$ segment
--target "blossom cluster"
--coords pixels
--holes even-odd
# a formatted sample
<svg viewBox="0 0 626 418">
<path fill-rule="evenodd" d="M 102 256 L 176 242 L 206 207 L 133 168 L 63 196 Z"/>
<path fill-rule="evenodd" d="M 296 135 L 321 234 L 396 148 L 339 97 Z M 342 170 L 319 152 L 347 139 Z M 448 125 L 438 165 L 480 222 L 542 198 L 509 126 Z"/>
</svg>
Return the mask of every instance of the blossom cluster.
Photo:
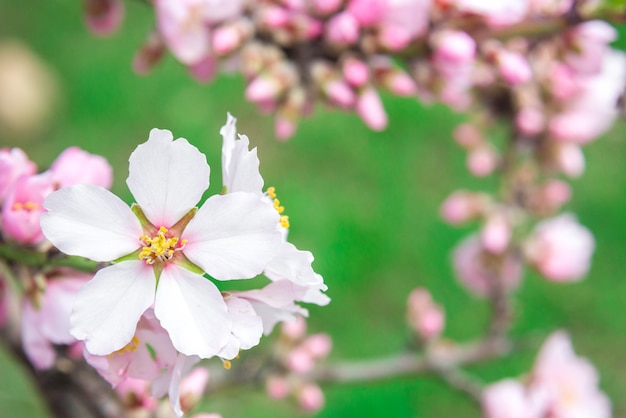
<svg viewBox="0 0 626 418">
<path fill-rule="evenodd" d="M 482 404 L 486 418 L 545 418 L 549 417 L 568 418 L 586 417 L 591 418 L 608 418 L 612 416 L 610 403 L 607 397 L 598 387 L 598 376 L 593 366 L 585 359 L 577 356 L 574 352 L 568 336 L 564 331 L 558 331 L 548 337 L 538 355 L 531 373 L 524 380 L 506 379 L 490 385 L 483 391 Z"/>
<path fill-rule="evenodd" d="M 92 276 L 58 268 L 17 280 L 23 289 L 22 337 L 25 351 L 37 368 L 53 367 L 55 360 L 54 344 L 78 343 L 77 353 L 84 344 L 84 357 L 112 386 L 137 388 L 136 380 L 149 381 L 153 397 L 168 395 L 177 417 L 194 405 L 181 395 L 181 380 L 202 359 L 219 357 L 227 369 L 242 350 L 251 349 L 280 322 L 292 321 L 309 313 L 296 302 L 328 304 L 323 278 L 312 269 L 313 255 L 288 242 L 289 221 L 273 187 L 265 189 L 255 148 L 250 151 L 248 137 L 236 133 L 236 121 L 231 115 L 222 129 L 222 193 L 209 197 L 201 206 L 197 206 L 209 184 L 210 168 L 204 155 L 184 138 L 175 139 L 170 131 L 153 129 L 148 139 L 131 154 L 127 184 L 137 202 L 130 207 L 107 189 L 111 184 L 111 168 L 104 159 L 74 148 L 67 149 L 46 173 L 34 174 L 35 167 L 20 149 L 2 150 L 0 162 L 3 204 L 2 231 L 6 243 L 40 252 L 57 251 L 107 264 Z M 224 290 L 219 282 L 254 278 L 262 274 L 269 280 L 255 279 L 250 291 Z"/>
<path fill-rule="evenodd" d="M 318 100 L 334 108 L 356 112 L 371 129 L 383 130 L 389 122 L 378 92 L 382 89 L 398 96 L 415 97 L 427 102 L 435 100 L 459 110 L 465 110 L 476 103 L 491 103 L 495 108 L 506 102 L 513 110 L 518 128 L 531 136 L 543 131 L 558 138 L 584 142 L 606 129 L 615 115 L 615 98 L 624 88 L 624 57 L 607 46 L 615 37 L 613 29 L 607 24 L 597 21 L 574 24 L 561 34 L 544 38 L 539 46 L 521 36 L 503 40 L 485 35 L 485 28 L 504 32 L 518 24 L 538 22 L 551 18 L 569 21 L 567 16 L 591 16 L 600 5 L 596 1 L 548 0 L 516 0 L 505 2 L 465 0 L 268 0 L 249 2 L 241 0 L 158 0 L 153 3 L 157 27 L 137 54 L 134 64 L 136 71 L 144 73 L 157 63 L 167 50 L 201 81 L 211 80 L 220 69 L 240 72 L 247 80 L 246 99 L 258 105 L 261 110 L 276 113 L 276 135 L 281 139 L 292 136 L 301 117 L 311 112 L 311 104 Z M 121 22 L 121 0 L 85 0 L 87 4 L 87 23 L 96 33 L 113 32 Z"/>
</svg>

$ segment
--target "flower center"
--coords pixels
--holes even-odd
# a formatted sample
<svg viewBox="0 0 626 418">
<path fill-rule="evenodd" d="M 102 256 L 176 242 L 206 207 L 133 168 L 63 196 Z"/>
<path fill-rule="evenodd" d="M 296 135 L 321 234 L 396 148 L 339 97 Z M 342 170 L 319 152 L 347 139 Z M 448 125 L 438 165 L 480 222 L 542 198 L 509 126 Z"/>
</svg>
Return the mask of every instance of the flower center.
<svg viewBox="0 0 626 418">
<path fill-rule="evenodd" d="M 112 357 L 116 355 L 122 355 L 126 353 L 131 353 L 136 351 L 138 347 L 140 342 L 137 336 L 133 336 L 132 340 L 125 346 L 120 349 L 109 354 L 108 357 Z"/>
<path fill-rule="evenodd" d="M 139 239 L 143 245 L 142 249 L 137 257 L 140 259 L 145 260 L 146 263 L 151 265 L 158 261 L 161 262 L 166 262 L 172 259 L 176 251 L 182 250 L 188 240 L 179 241 L 179 237 L 165 237 L 168 229 L 162 226 L 161 226 L 156 236 L 152 237 L 145 235 L 141 235 Z"/>
<path fill-rule="evenodd" d="M 21 203 L 19 202 L 14 203 L 11 209 L 15 211 L 20 211 L 22 210 L 30 212 L 31 211 L 38 210 L 40 206 L 36 203 L 29 201 Z"/>
<path fill-rule="evenodd" d="M 266 193 L 269 198 L 273 200 L 273 206 L 276 211 L 281 215 L 279 220 L 280 224 L 283 228 L 289 228 L 290 224 L 289 223 L 289 217 L 285 215 L 282 215 L 285 209 L 281 204 L 280 200 L 278 199 L 275 191 L 275 187 L 268 187 Z"/>
</svg>

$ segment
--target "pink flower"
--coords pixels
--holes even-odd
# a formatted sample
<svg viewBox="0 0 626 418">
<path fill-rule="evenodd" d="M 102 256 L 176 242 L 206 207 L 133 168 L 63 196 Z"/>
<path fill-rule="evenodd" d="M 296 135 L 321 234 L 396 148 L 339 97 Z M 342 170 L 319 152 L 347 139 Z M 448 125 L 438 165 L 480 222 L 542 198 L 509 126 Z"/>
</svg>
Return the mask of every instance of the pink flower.
<svg viewBox="0 0 626 418">
<path fill-rule="evenodd" d="M 486 418 L 543 418 L 542 410 L 542 405 L 528 393 L 526 388 L 518 381 L 513 379 L 505 379 L 486 387 L 482 394 L 481 401 L 482 407 Z"/>
<path fill-rule="evenodd" d="M 572 214 L 564 214 L 557 217 L 542 221 L 536 226 L 526 245 L 526 255 L 530 262 L 547 278 L 554 281 L 574 281 L 582 279 L 589 269 L 592 255 L 595 246 L 595 242 L 591 233 L 577 222 Z"/>
<path fill-rule="evenodd" d="M 510 291 L 514 290 L 518 286 L 521 279 L 522 267 L 521 262 L 511 254 L 507 254 L 498 257 L 505 257 L 501 260 L 499 271 L 494 272 L 487 266 L 489 254 L 485 252 L 479 237 L 475 235 L 471 235 L 460 243 L 455 249 L 453 255 L 453 263 L 456 274 L 461 283 L 472 293 L 477 296 L 484 297 L 490 294 L 495 285 L 495 280 L 501 280 L 500 284 L 505 290 Z"/>
<path fill-rule="evenodd" d="M 172 343 L 166 330 L 161 326 L 152 309 L 147 309 L 139 320 L 134 336 L 128 344 L 119 350 L 107 355 L 94 355 L 85 350 L 84 355 L 88 363 L 98 371 L 101 376 L 115 387 L 129 378 L 153 381 L 174 367 L 178 354 Z"/>
<path fill-rule="evenodd" d="M 37 169 L 35 164 L 29 160 L 26 154 L 21 149 L 17 148 L 8 149 L 3 147 L 0 151 L 0 204 L 3 201 L 8 191 L 16 180 L 23 175 L 34 175 Z"/>
<path fill-rule="evenodd" d="M 22 342 L 24 350 L 30 361 L 36 368 L 41 369 L 51 368 L 56 358 L 56 352 L 52 344 L 69 344 L 77 341 L 70 333 L 70 312 L 78 290 L 92 277 L 88 275 L 63 271 L 47 278 L 44 293 L 24 300 L 22 315 Z"/>
<path fill-rule="evenodd" d="M 208 25 L 238 16 L 242 12 L 243 4 L 242 0 L 155 0 L 158 28 L 166 43 L 176 58 L 185 64 L 190 65 L 197 63 L 210 54 L 211 50 L 210 30 Z"/>
<path fill-rule="evenodd" d="M 596 370 L 589 361 L 576 355 L 572 348 L 571 342 L 567 334 L 561 331 L 552 334 L 544 343 L 534 365 L 532 376 L 532 389 L 542 393 L 546 398 L 547 407 L 546 416 L 557 418 L 608 418 L 612 416 L 610 403 L 607 396 L 598 389 L 599 380 Z"/>
<path fill-rule="evenodd" d="M 87 183 L 106 188 L 110 188 L 113 180 L 112 173 L 112 168 L 104 158 L 98 155 L 94 155 L 86 152 L 77 147 L 70 147 L 61 153 L 52 164 L 49 171 L 53 181 L 60 187 L 65 187 L 76 184 L 83 183 Z"/>
<path fill-rule="evenodd" d="M 40 226 L 40 218 L 44 210 L 43 202 L 47 195 L 53 191 L 53 186 L 51 176 L 44 174 L 37 175 L 22 176 L 14 182 L 12 186 L 8 191 L 2 210 L 1 216 L 3 232 L 9 237 L 23 244 L 38 244 L 45 239 Z"/>
<path fill-rule="evenodd" d="M 439 336 L 443 331 L 445 324 L 445 314 L 442 308 L 432 300 L 430 292 L 423 288 L 416 288 L 409 294 L 407 310 L 408 321 L 412 328 L 421 337 L 426 340 L 430 340 Z"/>
<path fill-rule="evenodd" d="M 281 245 L 281 234 L 277 230 L 278 214 L 256 195 L 243 192 L 212 196 L 198 210 L 195 206 L 209 184 L 209 167 L 204 156 L 184 139 L 174 140 L 170 131 L 153 129 L 147 142 L 137 147 L 130 158 L 130 172 L 127 183 L 137 202 L 131 209 L 117 197 L 105 189 L 86 184 L 74 185 L 52 193 L 44 204 L 48 211 L 41 221 L 45 236 L 61 251 L 99 261 L 114 261 L 113 265 L 98 271 L 93 279 L 80 290 L 72 314 L 72 335 L 83 341 L 91 354 L 104 355 L 123 348 L 133 339 L 137 322 L 145 311 L 154 304 L 154 311 L 178 351 L 188 356 L 195 355 L 206 358 L 216 355 L 228 341 L 232 324 L 220 292 L 211 281 L 201 275 L 206 272 L 218 280 L 251 278 L 259 274 Z"/>
<path fill-rule="evenodd" d="M 120 26 L 124 16 L 124 7 L 122 1 L 118 0 L 85 0 L 85 19 L 87 26 L 94 34 L 102 36 L 110 35 L 116 32 Z"/>
</svg>

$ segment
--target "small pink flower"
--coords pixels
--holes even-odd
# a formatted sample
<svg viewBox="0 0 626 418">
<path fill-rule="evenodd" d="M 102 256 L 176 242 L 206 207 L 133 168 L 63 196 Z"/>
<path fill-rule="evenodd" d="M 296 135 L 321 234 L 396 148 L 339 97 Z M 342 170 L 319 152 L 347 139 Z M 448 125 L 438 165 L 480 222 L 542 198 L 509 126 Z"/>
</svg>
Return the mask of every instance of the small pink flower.
<svg viewBox="0 0 626 418">
<path fill-rule="evenodd" d="M 586 228 L 579 224 L 571 214 L 565 214 L 541 222 L 536 226 L 526 245 L 526 255 L 531 263 L 547 278 L 554 281 L 574 281 L 582 279 L 586 274 L 590 267 L 591 258 L 595 245 L 594 237 Z"/>
<path fill-rule="evenodd" d="M 481 400 L 482 408 L 486 418 L 543 418 L 543 416 L 530 398 L 526 388 L 518 381 L 512 379 L 506 379 L 490 385 L 485 388 L 482 394 Z"/>
<path fill-rule="evenodd" d="M 316 412 L 322 409 L 325 403 L 325 397 L 320 387 L 313 383 L 305 383 L 297 392 L 298 403 L 303 410 L 307 412 L 312 413 Z"/>
<path fill-rule="evenodd" d="M 106 160 L 106 159 L 98 155 L 94 155 L 86 152 L 77 147 L 71 147 L 63 151 L 52 164 L 49 171 L 53 182 L 60 187 L 65 187 L 76 184 L 83 183 L 88 183 L 109 189 L 113 181 L 112 168 Z"/>
<path fill-rule="evenodd" d="M 445 324 L 445 314 L 442 308 L 432 300 L 430 292 L 423 288 L 415 288 L 409 295 L 407 307 L 408 322 L 414 330 L 419 336 L 428 341 L 438 337 L 443 331 Z"/>
<path fill-rule="evenodd" d="M 119 28 L 122 22 L 124 15 L 124 8 L 121 0 L 85 0 L 85 20 L 88 28 L 96 35 L 105 36 L 115 33 Z"/>
<path fill-rule="evenodd" d="M 35 245 L 41 242 L 45 239 L 40 226 L 40 219 L 45 210 L 43 204 L 44 200 L 53 190 L 53 185 L 51 176 L 44 174 L 23 176 L 16 180 L 8 192 L 2 210 L 1 216 L 3 231 L 7 236 L 21 243 Z"/>
<path fill-rule="evenodd" d="M 485 252 L 479 237 L 475 235 L 471 235 L 460 243 L 455 249 L 453 255 L 453 263 L 456 274 L 461 283 L 472 293 L 480 297 L 485 297 L 491 293 L 497 279 L 501 281 L 500 285 L 507 291 L 511 291 L 518 287 L 521 279 L 522 267 L 521 262 L 512 255 L 506 254 L 500 264 L 499 271 L 491 271 L 492 266 L 488 264 L 488 257 L 492 256 Z"/>
<path fill-rule="evenodd" d="M 388 121 L 387 115 L 379 95 L 373 87 L 366 87 L 359 95 L 357 99 L 356 106 L 357 113 L 369 128 L 380 132 L 386 128 Z"/>
<path fill-rule="evenodd" d="M 503 50 L 498 52 L 496 59 L 496 63 L 501 76 L 509 85 L 513 86 L 525 83 L 531 80 L 533 75 L 532 70 L 528 61 L 522 54 Z"/>
<path fill-rule="evenodd" d="M 359 39 L 360 28 L 357 19 L 350 14 L 345 12 L 343 12 L 333 16 L 328 22 L 326 26 L 325 33 L 326 37 L 330 43 L 340 45 L 350 45 L 355 43 Z"/>
<path fill-rule="evenodd" d="M 2 203 L 8 191 L 16 180 L 23 175 L 31 175 L 35 174 L 37 167 L 33 162 L 29 160 L 26 154 L 21 149 L 17 148 L 8 149 L 3 147 L 0 151 L 0 204 Z"/>
<path fill-rule="evenodd" d="M 34 301 L 26 297 L 23 305 L 22 320 L 22 343 L 26 354 L 33 365 L 39 369 L 45 369 L 53 367 L 56 357 L 56 352 L 52 344 L 71 344 L 77 340 L 70 333 L 70 312 L 78 290 L 93 276 L 67 271 L 63 271 L 48 277 L 46 281 L 46 287 L 42 294 L 36 296 Z"/>
<path fill-rule="evenodd" d="M 610 402 L 606 395 L 600 391 L 598 374 L 592 364 L 587 360 L 577 356 L 572 347 L 571 342 L 567 334 L 561 331 L 553 333 L 544 343 L 533 367 L 531 386 L 535 391 L 539 391 L 545 396 L 547 405 L 546 416 L 557 418 L 608 418 L 612 416 Z"/>
</svg>

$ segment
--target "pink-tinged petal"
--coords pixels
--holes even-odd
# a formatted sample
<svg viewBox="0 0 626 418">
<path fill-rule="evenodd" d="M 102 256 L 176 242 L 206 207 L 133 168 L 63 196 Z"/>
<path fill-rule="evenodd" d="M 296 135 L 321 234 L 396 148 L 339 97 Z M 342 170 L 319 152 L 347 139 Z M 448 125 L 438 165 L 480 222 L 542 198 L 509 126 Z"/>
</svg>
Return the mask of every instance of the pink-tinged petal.
<svg viewBox="0 0 626 418">
<path fill-rule="evenodd" d="M 263 331 L 263 326 L 261 318 L 259 317 L 250 303 L 246 299 L 237 298 L 234 295 L 225 299 L 226 304 L 228 308 L 228 314 L 232 320 L 232 326 L 231 337 L 225 347 L 218 353 L 219 357 L 227 359 L 233 359 L 239 354 L 239 350 L 244 350 L 249 349 L 257 345 L 260 341 Z"/>
<path fill-rule="evenodd" d="M 175 265 L 168 265 L 163 271 L 159 280 L 155 303 L 155 314 L 169 334 L 175 348 L 182 353 L 190 356 L 195 355 L 205 358 L 213 357 L 226 343 L 230 335 L 232 322 L 227 312 L 227 308 L 219 291 L 210 280 Z"/>
<path fill-rule="evenodd" d="M 22 344 L 24 351 L 28 358 L 35 368 L 40 369 L 47 369 L 53 367 L 56 357 L 56 352 L 51 343 L 44 335 L 39 325 L 39 317 L 38 312 L 34 309 L 30 303 L 24 303 L 22 314 L 21 333 L 22 331 Z"/>
<path fill-rule="evenodd" d="M 70 147 L 63 151 L 52 164 L 49 171 L 50 171 L 54 182 L 58 183 L 61 188 L 80 183 L 87 183 L 106 188 L 110 188 L 113 180 L 113 175 L 112 168 L 104 157 L 97 155 L 91 154 L 77 147 Z"/>
<path fill-rule="evenodd" d="M 262 272 L 266 265 L 276 254 L 282 243 L 281 233 L 277 229 L 279 214 L 259 196 L 248 193 L 238 192 L 230 194 L 213 196 L 208 199 L 188 225 L 183 235 L 188 241 L 184 250 L 186 256 L 210 275 L 219 280 L 227 280 L 251 278 Z"/>
<path fill-rule="evenodd" d="M 71 316 L 71 334 L 80 340 L 85 340 L 86 348 L 90 353 L 98 355 L 106 355 L 122 348 L 131 341 L 135 333 L 137 324 L 143 314 L 152 304 L 154 300 L 156 283 L 153 269 L 140 260 L 135 261 L 127 261 L 107 267 L 97 272 L 93 279 L 81 288 L 77 296 Z"/>
<path fill-rule="evenodd" d="M 288 280 L 294 283 L 302 286 L 317 285 L 323 282 L 322 277 L 314 272 L 311 265 L 314 259 L 313 255 L 307 251 L 299 251 L 293 244 L 285 242 L 281 247 L 277 256 L 273 258 L 265 269 L 264 274 L 273 281 L 284 280 Z"/>
<path fill-rule="evenodd" d="M 141 225 L 128 206 L 114 194 L 103 188 L 87 184 L 80 184 L 58 190 L 47 197 L 43 205 L 49 211 L 41 215 L 41 225 L 44 235 L 58 248 L 66 254 L 82 256 L 97 261 L 110 261 L 133 252 L 140 247 L 139 237 L 142 233 Z"/>
<path fill-rule="evenodd" d="M 180 400 L 181 390 L 181 381 L 183 378 L 200 359 L 195 356 L 186 356 L 180 353 L 177 358 L 174 366 L 163 378 L 157 379 L 153 385 L 153 394 L 156 398 L 155 385 L 159 389 L 163 390 L 166 383 L 168 386 L 167 391 L 171 406 L 177 417 L 182 417 L 183 413 Z M 162 396 L 165 392 L 161 392 Z"/>
<path fill-rule="evenodd" d="M 148 219 L 157 227 L 161 226 L 170 227 L 198 203 L 204 192 L 208 187 L 210 170 L 205 156 L 201 153 L 184 138 L 180 138 L 174 141 L 171 132 L 165 130 L 153 129 L 147 142 L 138 146 L 130 157 L 129 175 L 127 183 L 131 192 Z"/>
<path fill-rule="evenodd" d="M 90 275 L 84 275 L 76 274 L 72 277 L 54 278 L 48 281 L 41 305 L 41 309 L 38 312 L 39 318 L 38 322 L 42 332 L 50 341 L 56 344 L 69 344 L 76 341 L 74 337 L 70 334 L 70 316 L 73 305 L 79 290 L 84 285 L 93 277 Z"/>
</svg>

